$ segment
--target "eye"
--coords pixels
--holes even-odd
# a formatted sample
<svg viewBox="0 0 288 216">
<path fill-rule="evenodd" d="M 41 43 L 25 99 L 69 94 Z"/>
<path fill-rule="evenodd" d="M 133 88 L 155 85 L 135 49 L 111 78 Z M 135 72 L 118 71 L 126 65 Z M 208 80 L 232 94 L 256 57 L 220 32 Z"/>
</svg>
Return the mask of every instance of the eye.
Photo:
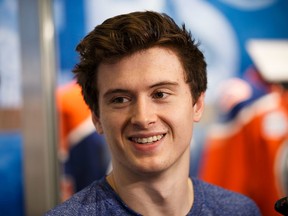
<svg viewBox="0 0 288 216">
<path fill-rule="evenodd" d="M 158 91 L 154 93 L 153 96 L 154 99 L 161 99 L 165 98 L 170 94 L 160 91 Z"/>
<path fill-rule="evenodd" d="M 125 103 L 129 101 L 129 99 L 124 97 L 115 97 L 117 98 L 113 98 L 111 101 L 111 103 L 116 104 L 120 104 Z"/>
</svg>

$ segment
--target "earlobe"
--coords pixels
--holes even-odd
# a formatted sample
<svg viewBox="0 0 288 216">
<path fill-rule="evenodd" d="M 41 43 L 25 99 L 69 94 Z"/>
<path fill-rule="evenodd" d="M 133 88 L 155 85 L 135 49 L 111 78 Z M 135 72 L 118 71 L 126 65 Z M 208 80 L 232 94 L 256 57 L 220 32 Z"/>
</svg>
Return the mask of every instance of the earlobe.
<svg viewBox="0 0 288 216">
<path fill-rule="evenodd" d="M 194 108 L 194 113 L 193 120 L 196 122 L 200 121 L 202 114 L 204 110 L 204 101 L 205 93 L 201 93 L 201 94 L 198 99 L 196 103 L 194 105 L 193 110 Z"/>
<path fill-rule="evenodd" d="M 93 112 L 92 115 L 92 120 L 97 132 L 97 133 L 102 134 L 103 134 L 103 130 L 102 125 L 98 116 L 96 116 Z"/>
</svg>

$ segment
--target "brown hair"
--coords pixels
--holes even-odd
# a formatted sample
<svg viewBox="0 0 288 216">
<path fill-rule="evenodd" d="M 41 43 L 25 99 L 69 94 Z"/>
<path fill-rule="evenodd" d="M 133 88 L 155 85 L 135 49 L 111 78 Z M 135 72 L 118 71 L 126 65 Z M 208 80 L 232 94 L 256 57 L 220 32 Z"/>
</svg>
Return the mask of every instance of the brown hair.
<svg viewBox="0 0 288 216">
<path fill-rule="evenodd" d="M 190 32 L 187 31 L 184 24 L 180 28 L 168 15 L 150 11 L 136 12 L 116 16 L 108 19 L 100 25 L 96 26 L 94 30 L 89 33 L 78 45 L 76 49 L 80 55 L 80 61 L 75 67 L 73 71 L 77 79 L 78 84 L 82 87 L 82 91 L 85 101 L 94 113 L 99 117 L 97 81 L 97 69 L 100 63 L 108 63 L 117 61 L 138 51 L 147 49 L 155 46 L 168 48 L 176 52 L 182 64 L 185 71 L 185 80 L 190 86 L 194 104 L 197 100 L 201 93 L 206 91 L 207 85 L 206 64 L 203 53 L 199 50 L 198 45 L 192 37 Z"/>
</svg>

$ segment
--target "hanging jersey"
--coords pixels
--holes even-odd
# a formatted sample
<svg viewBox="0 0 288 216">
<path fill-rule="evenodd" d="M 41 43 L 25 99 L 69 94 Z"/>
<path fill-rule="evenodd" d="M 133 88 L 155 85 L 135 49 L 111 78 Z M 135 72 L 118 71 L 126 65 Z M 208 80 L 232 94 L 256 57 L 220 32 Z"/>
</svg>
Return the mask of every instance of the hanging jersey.
<svg viewBox="0 0 288 216">
<path fill-rule="evenodd" d="M 66 200 L 74 193 L 82 189 L 95 180 L 102 178 L 106 173 L 110 162 L 107 146 L 103 137 L 97 133 L 93 124 L 91 116 L 91 112 L 83 99 L 80 86 L 73 81 L 57 89 L 57 102 L 59 125 L 59 154 L 62 165 L 61 188 L 62 196 L 62 200 Z"/>
<path fill-rule="evenodd" d="M 252 104 L 244 108 L 240 112 L 234 119 L 228 122 L 214 126 L 208 135 L 203 157 L 202 166 L 200 169 L 200 178 L 228 189 L 245 194 L 255 200 L 261 210 L 263 215 L 275 215 L 274 207 L 274 203 L 286 194 L 287 196 L 287 149 L 288 127 L 288 108 L 285 104 L 285 98 L 281 98 L 279 94 L 271 93 L 259 99 Z M 284 171 L 286 168 L 286 175 Z"/>
</svg>

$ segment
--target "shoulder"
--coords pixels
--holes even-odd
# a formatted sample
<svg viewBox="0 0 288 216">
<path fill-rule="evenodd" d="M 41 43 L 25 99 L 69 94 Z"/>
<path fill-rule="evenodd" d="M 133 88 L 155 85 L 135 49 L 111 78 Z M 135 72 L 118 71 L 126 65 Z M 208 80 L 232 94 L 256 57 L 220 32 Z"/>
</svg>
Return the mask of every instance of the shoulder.
<svg viewBox="0 0 288 216">
<path fill-rule="evenodd" d="M 129 209 L 124 205 L 120 199 L 108 184 L 104 178 L 94 182 L 90 185 L 81 191 L 72 196 L 70 199 L 57 206 L 46 213 L 45 216 L 58 216 L 63 215 L 67 216 L 78 215 L 84 216 L 101 215 L 134 215 L 129 213 Z"/>
<path fill-rule="evenodd" d="M 193 179 L 195 199 L 195 204 L 197 201 L 199 206 L 201 206 L 201 212 L 203 213 L 217 215 L 246 215 L 261 216 L 260 212 L 254 201 L 247 197 L 241 194 L 227 190 L 218 186 L 210 184 L 198 179 Z"/>
<path fill-rule="evenodd" d="M 73 195 L 71 198 L 55 207 L 45 214 L 45 216 L 64 215 L 77 215 L 80 211 L 84 216 L 86 212 L 87 213 L 88 213 L 88 209 L 93 208 L 92 204 L 98 202 L 97 198 L 99 197 L 97 195 L 102 193 L 101 186 L 102 183 L 97 181 L 98 182 L 94 182 L 90 185 L 79 192 Z"/>
</svg>

